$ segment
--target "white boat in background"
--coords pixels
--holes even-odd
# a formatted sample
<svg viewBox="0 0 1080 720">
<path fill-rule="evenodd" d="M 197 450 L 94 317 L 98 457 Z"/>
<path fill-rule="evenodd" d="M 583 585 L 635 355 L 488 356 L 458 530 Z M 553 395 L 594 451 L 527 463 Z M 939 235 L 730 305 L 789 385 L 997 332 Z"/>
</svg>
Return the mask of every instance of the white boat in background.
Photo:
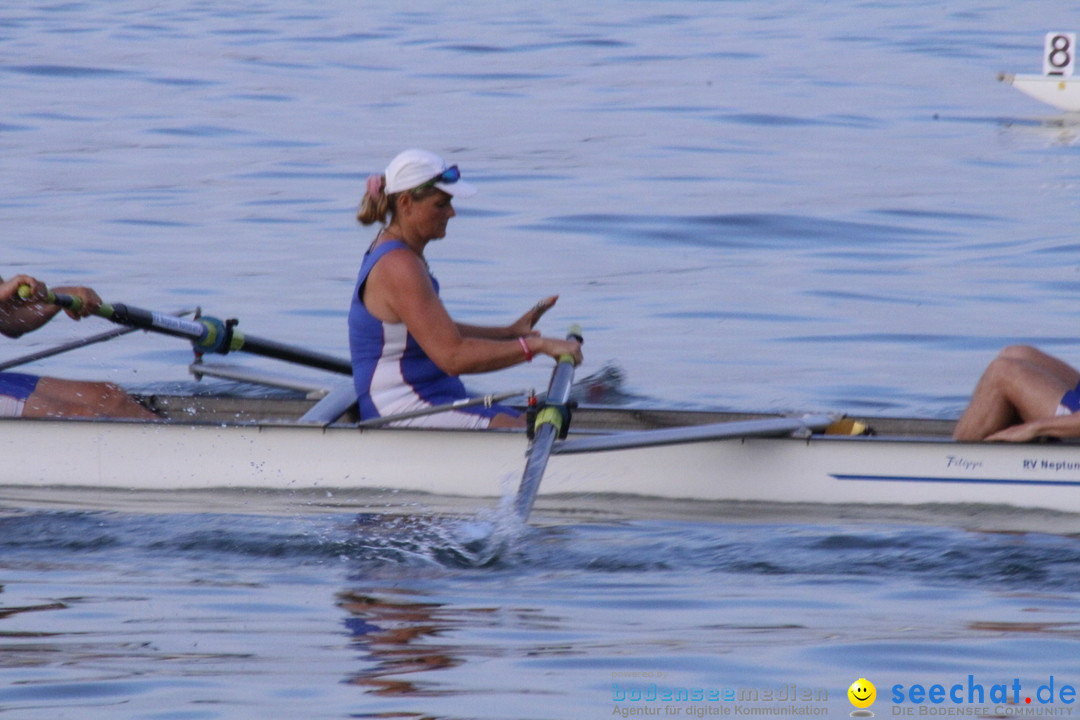
<svg viewBox="0 0 1080 720">
<path fill-rule="evenodd" d="M 1067 112 L 1080 112 L 1080 82 L 1072 79 L 1075 57 L 1076 34 L 1068 32 L 1050 32 L 1045 35 L 1043 58 L 1043 75 L 999 73 L 998 80 L 1010 84 L 1022 92 L 1035 99 Z"/>
<path fill-rule="evenodd" d="M 1050 76 L 1044 75 L 999 73 L 998 80 L 1009 84 L 1029 96 L 1035 99 L 1067 112 L 1080 112 L 1080 79 L 1066 78 L 1059 76 Z"/>
<path fill-rule="evenodd" d="M 866 419 L 875 435 L 835 435 L 806 429 L 821 426 L 822 419 L 669 410 L 586 407 L 575 410 L 569 436 L 555 444 L 539 493 L 541 499 L 560 495 L 629 496 L 675 500 L 921 506 L 931 504 L 1000 505 L 1080 514 L 1080 444 L 958 444 L 949 438 L 953 422 L 941 420 Z M 521 432 L 359 428 L 347 417 L 329 424 L 300 422 L 313 400 L 155 395 L 146 401 L 168 419 L 154 423 L 111 420 L 0 419 L 0 485 L 10 488 L 105 488 L 135 490 L 373 490 L 391 500 L 397 492 L 494 499 L 505 496 L 520 480 L 528 441 Z"/>
</svg>

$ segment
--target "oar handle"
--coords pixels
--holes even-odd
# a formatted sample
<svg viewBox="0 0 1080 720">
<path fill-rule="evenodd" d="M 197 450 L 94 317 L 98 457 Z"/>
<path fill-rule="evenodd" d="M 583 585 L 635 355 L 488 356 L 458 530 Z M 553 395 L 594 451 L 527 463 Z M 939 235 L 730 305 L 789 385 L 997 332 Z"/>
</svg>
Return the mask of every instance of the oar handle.
<svg viewBox="0 0 1080 720">
<path fill-rule="evenodd" d="M 45 302 L 59 306 L 77 313 L 83 309 L 83 302 L 81 298 L 71 295 L 48 290 L 46 295 Z M 28 285 L 20 285 L 17 292 L 20 298 L 25 300 L 31 298 L 33 294 L 33 289 Z M 108 308 L 103 304 L 95 314 L 105 317 L 109 317 L 111 313 L 111 308 Z"/>
<path fill-rule="evenodd" d="M 580 325 L 574 324 L 569 329 L 566 338 L 568 340 L 576 340 L 581 346 L 584 342 Z M 559 363 L 567 362 L 574 363 L 574 357 L 568 354 L 563 354 L 558 359 Z"/>
</svg>

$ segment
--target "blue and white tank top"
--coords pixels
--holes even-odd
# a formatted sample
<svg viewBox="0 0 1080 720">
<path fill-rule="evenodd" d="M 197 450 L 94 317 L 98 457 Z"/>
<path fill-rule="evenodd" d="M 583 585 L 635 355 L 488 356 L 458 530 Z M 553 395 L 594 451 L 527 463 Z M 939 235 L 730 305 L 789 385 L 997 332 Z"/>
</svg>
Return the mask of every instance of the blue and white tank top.
<svg viewBox="0 0 1080 720">
<path fill-rule="evenodd" d="M 385 323 L 371 314 L 362 301 L 363 288 L 369 274 L 377 262 L 389 252 L 401 249 L 411 250 L 402 241 L 392 240 L 380 244 L 365 254 L 353 293 L 348 320 L 350 348 L 354 382 L 359 404 L 360 417 L 364 420 L 444 404 L 467 397 L 466 389 L 460 379 L 444 372 L 429 358 L 402 323 Z M 486 427 L 487 419 L 503 410 L 497 406 L 486 408 L 481 405 L 456 411 L 476 418 L 475 427 Z M 460 426 L 459 422 L 444 418 L 450 422 L 423 423 L 430 424 Z M 440 288 L 433 274 L 431 278 L 437 294 Z"/>
</svg>

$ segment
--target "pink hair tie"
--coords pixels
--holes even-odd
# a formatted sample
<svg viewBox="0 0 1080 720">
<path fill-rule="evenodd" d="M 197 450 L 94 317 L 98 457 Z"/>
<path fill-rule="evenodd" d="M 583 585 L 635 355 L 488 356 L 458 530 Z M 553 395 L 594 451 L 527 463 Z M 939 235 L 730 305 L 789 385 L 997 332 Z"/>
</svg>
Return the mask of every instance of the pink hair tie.
<svg viewBox="0 0 1080 720">
<path fill-rule="evenodd" d="M 383 193 L 384 179 L 382 175 L 370 175 L 366 182 L 366 187 L 367 193 L 372 199 L 376 200 L 380 198 Z"/>
</svg>

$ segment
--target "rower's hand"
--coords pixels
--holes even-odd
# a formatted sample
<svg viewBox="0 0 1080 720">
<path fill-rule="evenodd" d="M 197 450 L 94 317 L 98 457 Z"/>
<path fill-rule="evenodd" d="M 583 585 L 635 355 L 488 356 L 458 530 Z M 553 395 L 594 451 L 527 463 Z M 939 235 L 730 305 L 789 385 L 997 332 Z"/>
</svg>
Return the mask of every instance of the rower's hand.
<svg viewBox="0 0 1080 720">
<path fill-rule="evenodd" d="M 13 338 L 18 338 L 41 327 L 56 315 L 60 309 L 58 305 L 48 302 L 48 288 L 44 283 L 30 276 L 20 274 L 0 283 L 0 334 Z"/>
<path fill-rule="evenodd" d="M 47 286 L 42 282 L 30 276 L 20 274 L 0 283 L 0 303 L 20 304 L 45 301 L 47 296 Z M 24 286 L 29 287 L 29 294 L 25 296 L 19 295 L 19 289 Z"/>
<path fill-rule="evenodd" d="M 984 439 L 988 442 L 1012 442 L 1021 443 L 1030 442 L 1042 436 L 1042 429 L 1037 423 L 1029 422 L 1008 427 L 993 434 Z"/>
<path fill-rule="evenodd" d="M 554 306 L 558 299 L 558 295 L 553 295 L 539 301 L 509 327 L 511 336 L 537 336 L 539 333 L 533 329 L 536 324 L 549 309 Z"/>
<path fill-rule="evenodd" d="M 568 355 L 573 358 L 575 367 L 579 365 L 583 362 L 583 357 L 581 349 L 581 344 L 576 340 L 566 340 L 547 337 L 541 337 L 542 343 L 539 351 L 558 360 L 564 355 Z"/>
<path fill-rule="evenodd" d="M 95 314 L 102 304 L 102 300 L 94 290 L 84 287 L 60 287 L 54 288 L 54 292 L 73 296 L 81 299 L 81 306 L 78 311 L 73 311 L 67 308 L 65 311 L 72 319 L 77 320 Z"/>
</svg>

